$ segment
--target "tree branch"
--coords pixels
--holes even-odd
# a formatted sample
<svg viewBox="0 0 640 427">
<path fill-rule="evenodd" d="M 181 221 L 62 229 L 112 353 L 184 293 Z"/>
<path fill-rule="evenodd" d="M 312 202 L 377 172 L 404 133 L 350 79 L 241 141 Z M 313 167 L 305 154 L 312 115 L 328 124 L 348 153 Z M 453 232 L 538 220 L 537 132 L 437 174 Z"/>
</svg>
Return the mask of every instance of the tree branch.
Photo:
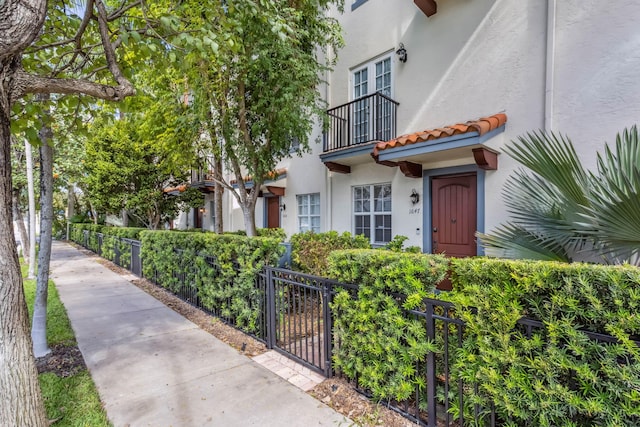
<svg viewBox="0 0 640 427">
<path fill-rule="evenodd" d="M 110 22 L 121 17 L 122 16 L 129 10 L 138 6 L 142 5 L 142 2 L 143 1 L 139 0 L 134 2 L 127 5 L 126 6 L 126 1 L 116 10 L 111 14 L 112 15 L 107 16 L 107 21 Z"/>
<path fill-rule="evenodd" d="M 100 33 L 103 44 L 105 56 L 111 73 L 114 77 L 119 86 L 126 90 L 130 90 L 134 94 L 135 92 L 131 83 L 125 78 L 120 69 L 117 62 L 114 48 L 110 40 L 110 36 L 107 21 L 107 13 L 106 8 L 102 0 L 96 0 L 96 6 L 98 10 L 98 20 Z"/>
<path fill-rule="evenodd" d="M 76 94 L 80 93 L 96 97 L 100 99 L 112 101 L 120 101 L 126 97 L 134 95 L 135 91 L 131 84 L 124 86 L 112 86 L 100 84 L 81 79 L 64 79 L 43 77 L 27 73 L 23 70 L 16 72 L 14 83 L 19 89 L 13 94 L 17 99 L 27 93 L 47 93 Z"/>
</svg>

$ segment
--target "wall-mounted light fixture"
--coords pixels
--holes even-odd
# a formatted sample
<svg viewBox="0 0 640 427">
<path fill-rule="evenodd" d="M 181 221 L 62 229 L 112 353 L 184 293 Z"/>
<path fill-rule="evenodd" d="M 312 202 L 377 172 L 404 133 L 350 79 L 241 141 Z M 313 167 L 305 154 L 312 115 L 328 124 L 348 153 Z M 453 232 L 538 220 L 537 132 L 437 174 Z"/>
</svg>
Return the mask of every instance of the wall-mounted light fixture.
<svg viewBox="0 0 640 427">
<path fill-rule="evenodd" d="M 406 49 L 403 44 L 404 43 L 400 43 L 398 48 L 396 51 L 396 53 L 398 56 L 399 61 L 403 63 L 406 63 L 408 56 L 407 50 Z"/>
<path fill-rule="evenodd" d="M 199 212 L 202 213 L 206 212 L 205 211 L 205 208 L 201 207 L 200 209 L 199 207 Z"/>
<path fill-rule="evenodd" d="M 420 200 L 420 196 L 419 195 L 415 189 L 412 189 L 412 191 L 410 195 L 410 200 L 412 204 L 413 205 L 414 205 L 418 204 Z"/>
<path fill-rule="evenodd" d="M 282 203 L 281 205 L 280 203 L 280 210 L 282 211 L 286 211 L 286 204 Z"/>
</svg>

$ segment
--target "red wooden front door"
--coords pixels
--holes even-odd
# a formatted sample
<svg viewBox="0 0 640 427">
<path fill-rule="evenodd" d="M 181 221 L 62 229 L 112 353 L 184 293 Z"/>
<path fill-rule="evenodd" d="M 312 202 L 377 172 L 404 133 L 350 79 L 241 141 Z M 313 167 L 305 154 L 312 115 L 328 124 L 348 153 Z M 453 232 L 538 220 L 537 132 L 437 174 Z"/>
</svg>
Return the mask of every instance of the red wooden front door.
<svg viewBox="0 0 640 427">
<path fill-rule="evenodd" d="M 266 197 L 267 207 L 267 228 L 276 228 L 280 227 L 280 208 L 279 197 Z"/>
<path fill-rule="evenodd" d="M 475 238 L 475 233 L 477 229 L 477 219 L 476 186 L 477 178 L 475 174 L 438 177 L 432 178 L 432 253 L 441 253 L 453 257 L 460 257 L 473 256 L 477 254 L 477 248 Z"/>
</svg>

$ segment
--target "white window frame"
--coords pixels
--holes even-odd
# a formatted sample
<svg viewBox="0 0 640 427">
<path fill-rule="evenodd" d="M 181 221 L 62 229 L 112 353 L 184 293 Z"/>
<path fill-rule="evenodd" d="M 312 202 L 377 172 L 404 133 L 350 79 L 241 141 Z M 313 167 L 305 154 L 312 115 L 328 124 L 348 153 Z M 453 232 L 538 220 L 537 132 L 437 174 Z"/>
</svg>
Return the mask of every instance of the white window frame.
<svg viewBox="0 0 640 427">
<path fill-rule="evenodd" d="M 359 224 L 359 221 L 366 221 L 368 218 L 368 226 L 369 238 L 372 245 L 380 246 L 390 242 L 393 238 L 392 221 L 392 186 L 390 182 L 385 183 L 358 185 L 352 187 L 352 211 L 353 225 L 352 229 L 354 234 L 362 234 L 366 236 L 366 233 L 360 231 L 361 228 L 368 228 Z M 380 204 L 376 204 L 376 188 L 387 187 L 389 192 L 388 197 L 379 200 Z M 364 189 L 368 190 L 368 197 L 360 197 L 356 200 L 356 195 L 361 196 Z M 379 231 L 383 234 L 382 239 L 376 239 L 376 231 Z M 388 230 L 388 240 L 384 237 L 385 230 Z M 378 220 L 382 220 L 383 226 L 377 226 Z M 388 202 L 388 210 L 385 206 L 385 202 Z M 362 204 L 357 203 L 362 201 Z"/>
<path fill-rule="evenodd" d="M 360 101 L 356 100 L 380 92 L 393 99 L 394 89 L 394 51 L 389 51 L 351 69 L 350 74 L 350 99 L 354 102 L 352 116 L 352 128 L 353 142 L 357 144 L 376 139 L 386 139 L 391 138 L 391 130 L 392 122 L 390 105 L 386 104 L 379 106 L 374 105 L 372 97 Z M 384 78 L 387 73 L 389 76 L 388 87 L 383 80 L 381 88 L 388 88 L 381 91 L 378 87 L 378 77 Z M 366 94 L 362 89 L 363 84 L 362 73 L 366 69 Z M 380 124 L 380 120 L 384 120 L 382 129 L 386 129 L 381 132 L 378 126 L 374 127 L 374 123 Z M 381 76 L 377 74 L 377 68 L 379 64 L 383 67 Z M 384 68 L 384 63 L 388 60 L 388 70 Z"/>
<path fill-rule="evenodd" d="M 317 193 L 312 193 L 296 195 L 296 203 L 298 227 L 299 232 L 311 231 L 319 234 L 321 227 L 320 192 Z M 311 208 L 312 205 L 311 200 L 313 196 L 317 196 L 317 214 L 311 214 Z M 312 219 L 317 217 L 317 226 L 314 228 Z M 302 227 L 302 220 L 307 219 L 307 227 Z M 306 207 L 306 213 L 301 212 L 303 207 Z"/>
<path fill-rule="evenodd" d="M 377 56 L 371 59 L 366 62 L 354 67 L 350 71 L 350 100 L 358 99 L 355 96 L 355 74 L 366 68 L 367 70 L 367 94 L 362 96 L 369 95 L 376 92 L 375 85 L 376 81 L 376 64 L 388 59 L 390 66 L 390 86 L 389 93 L 384 94 L 392 98 L 394 95 L 395 68 L 394 63 L 394 51 L 393 50 Z"/>
</svg>

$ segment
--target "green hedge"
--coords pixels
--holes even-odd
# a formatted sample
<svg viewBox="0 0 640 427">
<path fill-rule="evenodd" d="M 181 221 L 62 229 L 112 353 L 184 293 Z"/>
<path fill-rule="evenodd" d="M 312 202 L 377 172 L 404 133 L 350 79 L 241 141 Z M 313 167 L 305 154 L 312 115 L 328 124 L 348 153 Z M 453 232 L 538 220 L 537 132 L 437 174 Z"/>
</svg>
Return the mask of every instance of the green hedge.
<svg viewBox="0 0 640 427">
<path fill-rule="evenodd" d="M 291 239 L 292 254 L 291 254 L 293 266 L 296 270 L 313 275 L 322 276 L 327 274 L 329 254 L 333 251 L 347 249 L 370 249 L 371 247 L 368 239 L 362 235 L 353 235 L 349 232 L 345 232 L 341 234 L 335 231 L 320 233 L 315 233 L 310 231 L 293 235 Z"/>
<path fill-rule="evenodd" d="M 279 239 L 282 243 L 286 238 L 286 232 L 281 228 L 257 228 L 257 237 L 270 237 Z M 223 234 L 246 236 L 246 232 L 247 231 L 243 230 L 232 231 L 226 232 Z"/>
<path fill-rule="evenodd" d="M 486 407 L 493 401 L 501 418 L 514 426 L 640 426 L 640 348 L 632 339 L 640 340 L 640 269 L 629 266 L 610 266 L 476 258 L 451 260 L 453 291 L 448 297 L 457 305 L 461 317 L 467 323 L 464 344 L 458 353 L 455 364 L 455 377 L 478 384 L 478 392 L 473 394 L 471 401 Z M 544 328 L 535 330 L 531 337 L 516 323 L 523 315 L 542 321 Z M 619 343 L 607 343 L 591 339 L 584 330 L 615 336 Z"/>
<path fill-rule="evenodd" d="M 139 240 L 140 232 L 146 230 L 145 228 L 121 227 L 115 227 L 91 224 L 70 224 L 70 239 L 80 245 L 84 245 L 84 229 L 89 231 L 87 242 L 87 248 L 97 253 L 100 249 L 101 256 L 112 261 L 116 262 L 116 250 L 119 251 L 119 261 L 120 265 L 126 268 L 130 268 L 131 245 L 121 240 L 123 238 Z M 101 248 L 99 248 L 98 233 L 103 235 Z"/>
<path fill-rule="evenodd" d="M 104 227 L 101 231 L 103 235 L 102 250 L 101 256 L 114 262 L 116 261 L 116 254 L 119 254 L 119 264 L 124 267 L 129 269 L 131 260 L 131 245 L 123 241 L 122 239 L 127 239 L 140 240 L 140 233 L 148 229 L 143 228 L 125 227 Z"/>
<path fill-rule="evenodd" d="M 250 238 L 238 235 L 219 235 L 211 233 L 178 233 L 170 231 L 146 231 L 141 234 L 144 276 L 177 293 L 183 285 L 195 286 L 201 304 L 245 331 L 256 333 L 260 314 L 262 293 L 256 288 L 257 275 L 265 265 L 276 266 L 284 250 L 280 238 Z"/>
<path fill-rule="evenodd" d="M 96 234 L 102 232 L 104 225 L 81 223 L 76 224 L 70 224 L 70 239 L 75 242 L 81 245 L 85 245 L 84 232 L 86 230 L 90 231 L 87 241 L 86 241 L 88 249 L 89 249 L 97 253 L 98 249 L 98 238 Z"/>
<path fill-rule="evenodd" d="M 436 285 L 445 277 L 448 263 L 444 256 L 393 252 L 385 250 L 347 250 L 332 252 L 329 257 L 329 276 L 338 281 L 358 285 L 357 291 L 346 289 L 338 290 L 331 305 L 334 312 L 334 331 L 338 345 L 334 354 L 334 366 L 349 378 L 358 380 L 360 386 L 370 391 L 376 399 L 388 399 L 405 400 L 414 395 L 416 387 L 424 387 L 424 376 L 416 368 L 417 364 L 433 346 L 426 338 L 424 322 L 407 315 L 405 310 L 420 309 L 424 299 L 434 291 Z M 406 298 L 397 297 L 392 294 L 403 294 Z"/>
</svg>

